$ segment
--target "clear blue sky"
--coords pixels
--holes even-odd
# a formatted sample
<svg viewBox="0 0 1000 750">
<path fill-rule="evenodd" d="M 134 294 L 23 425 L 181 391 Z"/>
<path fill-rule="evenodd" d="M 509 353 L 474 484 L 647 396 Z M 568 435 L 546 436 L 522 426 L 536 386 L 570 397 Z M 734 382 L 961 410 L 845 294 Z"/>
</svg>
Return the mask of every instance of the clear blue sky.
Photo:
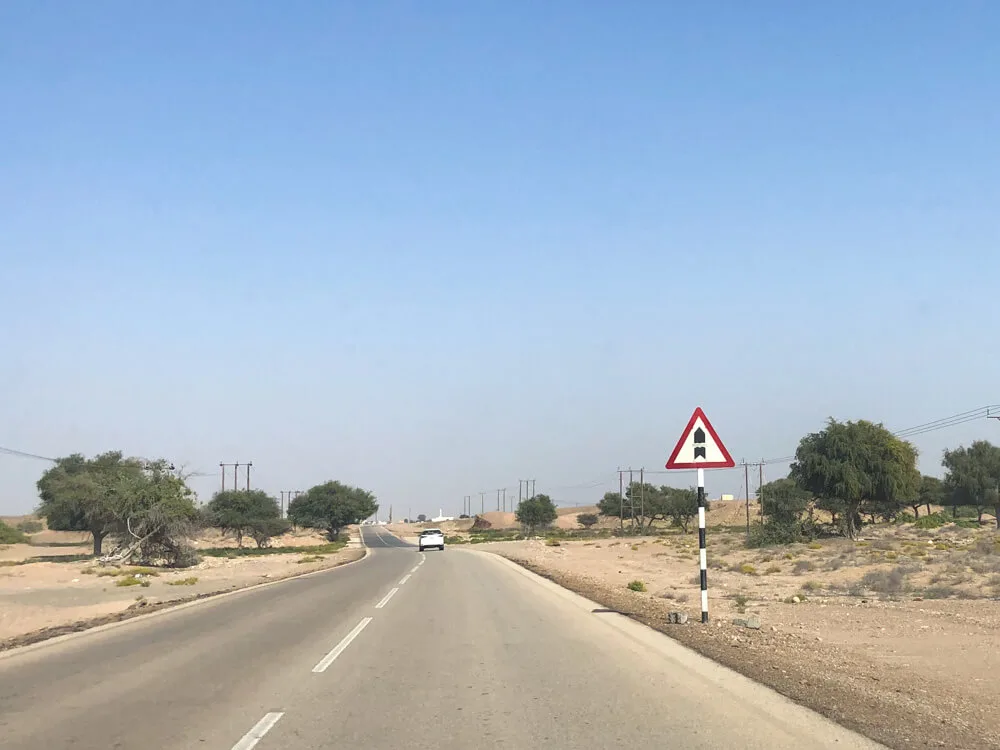
<svg viewBox="0 0 1000 750">
<path fill-rule="evenodd" d="M 992 2 L 552 2 L 46 2 L 23 0 L 0 4 L 0 444 L 49 456 L 114 449 L 186 463 L 213 476 L 194 483 L 205 498 L 216 486 L 219 461 L 255 461 L 255 483 L 275 493 L 334 478 L 372 488 L 396 514 L 460 510 L 462 496 L 534 479 L 562 505 L 592 501 L 616 484 L 618 464 L 660 468 L 695 405 L 703 406 L 737 460 L 786 455 L 827 417 L 875 419 L 899 429 L 1000 400 L 1000 306 L 1000 5 Z M 0 514 L 29 511 L 43 462 L 0 455 Z M 919 437 L 923 470 L 938 473 L 940 450 L 979 437 L 1000 441 L 1000 422 L 981 421 Z M 710 474 L 709 495 L 740 490 L 737 472 Z"/>
</svg>

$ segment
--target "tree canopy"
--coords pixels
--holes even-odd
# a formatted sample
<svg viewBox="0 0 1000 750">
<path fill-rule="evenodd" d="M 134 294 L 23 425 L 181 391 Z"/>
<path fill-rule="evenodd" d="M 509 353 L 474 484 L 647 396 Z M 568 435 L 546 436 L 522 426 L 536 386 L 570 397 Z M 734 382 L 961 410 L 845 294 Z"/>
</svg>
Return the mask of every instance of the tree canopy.
<svg viewBox="0 0 1000 750">
<path fill-rule="evenodd" d="M 1000 447 L 993 445 L 987 441 L 975 441 L 968 447 L 962 447 L 944 452 L 943 464 L 947 471 L 943 485 L 954 506 L 967 505 L 975 507 L 981 524 L 984 511 L 992 506 L 996 513 L 997 528 L 1000 528 Z"/>
<path fill-rule="evenodd" d="M 260 547 L 267 545 L 271 537 L 283 533 L 290 525 L 281 518 L 280 507 L 277 500 L 262 490 L 227 490 L 216 493 L 206 507 L 208 521 L 211 525 L 236 538 L 238 547 L 242 547 L 244 535 L 251 535 Z"/>
<path fill-rule="evenodd" d="M 36 512 L 40 516 L 46 518 L 49 528 L 54 530 L 87 532 L 92 535 L 94 555 L 102 554 L 104 538 L 122 528 L 120 506 L 126 491 L 134 488 L 143 473 L 143 464 L 135 459 L 125 459 L 121 451 L 110 451 L 89 459 L 80 454 L 74 454 L 56 460 L 55 465 L 45 471 L 36 484 L 41 502 Z"/>
<path fill-rule="evenodd" d="M 862 513 L 883 513 L 887 506 L 904 504 L 919 491 L 920 475 L 916 467 L 917 451 L 913 445 L 896 437 L 881 425 L 864 420 L 841 422 L 831 419 L 824 430 L 807 435 L 800 442 L 789 476 L 802 488 L 826 503 L 833 512 L 840 510 L 844 534 L 853 539 L 857 537 Z"/>
<path fill-rule="evenodd" d="M 104 539 L 111 535 L 118 541 L 114 554 L 123 559 L 138 556 L 144 560 L 166 560 L 168 564 L 186 564 L 193 559 L 193 553 L 187 543 L 197 514 L 192 493 L 183 480 L 173 472 L 166 460 L 149 461 L 124 457 L 120 451 L 112 451 L 88 459 L 78 453 L 58 460 L 42 475 L 37 484 L 41 501 L 37 513 L 47 519 L 50 528 L 92 533 L 95 557 L 102 555 Z"/>
<path fill-rule="evenodd" d="M 332 541 L 336 541 L 342 529 L 351 524 L 356 524 L 376 513 L 379 507 L 375 497 L 371 492 L 336 481 L 330 481 L 315 486 L 293 499 L 288 508 L 288 516 L 296 525 L 325 530 Z"/>
<path fill-rule="evenodd" d="M 515 519 L 528 530 L 529 534 L 533 534 L 536 528 L 548 526 L 558 518 L 556 506 L 549 496 L 542 494 L 537 494 L 520 502 L 515 511 Z"/>
</svg>

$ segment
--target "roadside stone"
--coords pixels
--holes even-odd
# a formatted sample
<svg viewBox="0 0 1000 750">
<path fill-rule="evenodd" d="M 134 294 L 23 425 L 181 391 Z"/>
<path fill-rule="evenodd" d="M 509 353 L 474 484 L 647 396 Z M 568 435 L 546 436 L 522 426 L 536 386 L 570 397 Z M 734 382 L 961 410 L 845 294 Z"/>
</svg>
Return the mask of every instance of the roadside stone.
<svg viewBox="0 0 1000 750">
<path fill-rule="evenodd" d="M 761 627 L 761 622 L 759 617 L 755 615 L 751 615 L 746 617 L 736 618 L 732 619 L 732 624 L 750 629 L 755 629 L 759 630 Z"/>
<path fill-rule="evenodd" d="M 668 616 L 668 622 L 675 624 L 686 624 L 689 619 L 689 615 L 684 612 L 670 612 Z"/>
</svg>

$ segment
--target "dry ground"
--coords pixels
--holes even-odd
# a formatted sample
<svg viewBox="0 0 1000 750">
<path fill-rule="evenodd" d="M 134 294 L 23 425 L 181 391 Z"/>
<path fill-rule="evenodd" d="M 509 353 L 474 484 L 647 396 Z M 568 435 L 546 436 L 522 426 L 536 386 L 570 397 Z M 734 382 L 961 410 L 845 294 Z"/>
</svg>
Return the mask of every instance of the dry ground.
<svg viewBox="0 0 1000 750">
<path fill-rule="evenodd" d="M 205 557 L 196 566 L 180 570 L 139 568 L 134 566 L 101 568 L 91 560 L 61 562 L 57 559 L 91 554 L 89 535 L 66 532 L 44 531 L 30 536 L 33 544 L 0 546 L 0 650 L 53 635 L 66 628 L 73 629 L 161 606 L 165 603 L 183 601 L 339 565 L 358 558 L 363 554 L 354 528 L 352 544 L 335 552 L 313 555 L 304 553 L 276 554 L 258 557 Z M 304 530 L 275 538 L 273 546 L 311 547 L 328 543 L 320 533 Z M 235 548 L 235 541 L 211 530 L 194 541 L 196 548 Z M 255 547 L 251 539 L 244 546 Z M 47 561 L 31 561 L 44 556 Z"/>
<path fill-rule="evenodd" d="M 924 532 L 907 525 L 871 528 L 860 543 L 841 539 L 758 550 L 746 550 L 742 533 L 720 530 L 709 534 L 710 625 L 700 625 L 697 537 L 677 534 L 643 538 L 560 542 L 558 547 L 541 540 L 477 545 L 477 549 L 495 551 L 602 603 L 646 622 L 697 650 L 893 748 L 942 747 L 975 749 L 1000 747 L 1000 733 L 992 716 L 1000 697 L 1000 603 L 1000 539 L 993 530 L 949 527 Z M 734 617 L 759 615 L 763 627 L 757 631 L 731 624 Z M 667 625 L 666 616 L 670 611 L 685 611 L 692 621 L 687 625 Z M 627 585 L 640 580 L 647 591 L 634 593 Z"/>
</svg>

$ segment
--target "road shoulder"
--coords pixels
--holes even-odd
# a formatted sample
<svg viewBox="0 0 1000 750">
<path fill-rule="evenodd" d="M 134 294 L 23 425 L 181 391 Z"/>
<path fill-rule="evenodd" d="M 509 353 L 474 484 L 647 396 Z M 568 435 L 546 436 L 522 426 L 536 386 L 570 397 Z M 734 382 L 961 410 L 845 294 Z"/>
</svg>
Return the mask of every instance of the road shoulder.
<svg viewBox="0 0 1000 750">
<path fill-rule="evenodd" d="M 979 728 L 959 720 L 946 720 L 910 710 L 908 697 L 895 690 L 890 691 L 873 682 L 870 686 L 840 679 L 834 671 L 784 653 L 769 631 L 735 627 L 727 620 L 717 619 L 707 627 L 697 623 L 671 625 L 665 619 L 671 603 L 637 595 L 626 589 L 617 589 L 604 582 L 519 557 L 516 553 L 493 549 L 475 551 L 503 559 L 558 586 L 661 633 L 697 653 L 840 725 L 891 748 L 934 747 L 959 747 L 974 750 L 996 747 L 995 740 Z M 923 690 L 927 686 L 913 685 L 913 691 Z"/>
</svg>

